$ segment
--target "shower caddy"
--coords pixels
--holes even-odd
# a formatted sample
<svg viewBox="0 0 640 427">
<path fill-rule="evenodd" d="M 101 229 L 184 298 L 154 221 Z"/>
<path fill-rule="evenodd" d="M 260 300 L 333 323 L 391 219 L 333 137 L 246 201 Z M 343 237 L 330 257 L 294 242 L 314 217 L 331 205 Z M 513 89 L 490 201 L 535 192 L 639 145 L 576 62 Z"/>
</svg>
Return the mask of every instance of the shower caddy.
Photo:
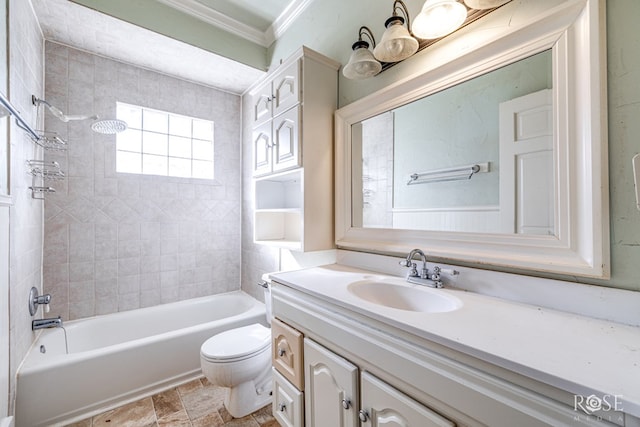
<svg viewBox="0 0 640 427">
<path fill-rule="evenodd" d="M 27 160 L 28 173 L 32 175 L 32 185 L 28 188 L 31 190 L 33 199 L 43 200 L 46 193 L 54 193 L 56 189 L 45 184 L 50 181 L 58 181 L 64 179 L 65 175 L 60 166 L 57 162 L 47 162 L 43 160 Z M 50 150 L 65 151 L 67 148 L 67 142 L 56 134 L 51 132 L 34 130 L 22 117 L 19 112 L 1 92 L 0 94 L 0 102 L 3 115 L 13 115 L 17 126 L 25 131 L 33 142 L 45 150 Z M 32 102 L 35 107 L 39 106 L 36 102 L 37 98 L 32 95 Z"/>
</svg>

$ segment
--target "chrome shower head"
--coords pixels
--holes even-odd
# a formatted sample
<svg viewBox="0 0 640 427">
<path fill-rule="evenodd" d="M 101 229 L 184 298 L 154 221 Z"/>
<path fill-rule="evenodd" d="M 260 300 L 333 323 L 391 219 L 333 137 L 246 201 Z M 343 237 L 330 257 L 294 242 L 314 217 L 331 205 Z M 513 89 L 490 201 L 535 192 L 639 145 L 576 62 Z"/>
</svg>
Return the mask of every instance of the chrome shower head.
<svg viewBox="0 0 640 427">
<path fill-rule="evenodd" d="M 103 134 L 114 134 L 119 133 L 124 131 L 129 127 L 125 121 L 117 119 L 103 119 L 95 122 L 91 125 L 91 129 L 95 132 Z"/>
<path fill-rule="evenodd" d="M 37 106 L 41 105 L 45 105 L 48 109 L 55 117 L 64 122 L 83 120 L 89 120 L 87 119 L 97 120 L 99 116 L 95 115 L 67 115 L 63 113 L 60 109 L 52 105 L 45 100 L 36 98 L 35 96 L 32 96 L 32 100 L 33 104 Z"/>
</svg>

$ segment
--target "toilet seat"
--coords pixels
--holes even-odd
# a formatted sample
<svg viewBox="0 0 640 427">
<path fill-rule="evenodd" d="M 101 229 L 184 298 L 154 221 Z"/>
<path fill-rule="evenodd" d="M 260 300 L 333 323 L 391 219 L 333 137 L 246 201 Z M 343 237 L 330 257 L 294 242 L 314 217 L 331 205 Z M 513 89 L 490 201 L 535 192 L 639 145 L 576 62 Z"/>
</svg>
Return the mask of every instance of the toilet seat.
<svg viewBox="0 0 640 427">
<path fill-rule="evenodd" d="M 233 362 L 246 359 L 264 351 L 268 351 L 271 341 L 271 333 L 270 329 L 260 324 L 250 325 L 226 331 L 209 338 L 201 347 L 201 355 L 204 360 L 216 363 L 229 362 Z"/>
</svg>

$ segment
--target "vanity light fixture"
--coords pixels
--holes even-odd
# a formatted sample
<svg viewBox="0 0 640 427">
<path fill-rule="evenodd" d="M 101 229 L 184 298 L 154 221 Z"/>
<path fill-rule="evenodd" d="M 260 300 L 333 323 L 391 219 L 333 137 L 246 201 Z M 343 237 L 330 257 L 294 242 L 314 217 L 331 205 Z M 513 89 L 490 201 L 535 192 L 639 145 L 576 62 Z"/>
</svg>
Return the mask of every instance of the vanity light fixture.
<svg viewBox="0 0 640 427">
<path fill-rule="evenodd" d="M 473 22 L 512 0 L 426 0 L 419 15 L 414 18 L 412 25 L 407 7 L 402 0 L 394 0 L 393 7 L 393 15 L 385 23 L 386 28 L 381 41 L 377 46 L 370 28 L 364 26 L 360 28 L 358 40 L 352 46 L 353 51 L 348 62 L 343 68 L 343 75 L 350 79 L 365 79 L 374 76 L 430 46 L 451 33 Z M 368 36 L 373 45 L 373 55 L 369 49 L 369 43 L 362 39 L 363 34 Z M 399 16 L 398 11 L 405 16 Z M 407 24 L 405 29 L 405 19 Z"/>
<path fill-rule="evenodd" d="M 353 51 L 351 54 L 349 61 L 343 68 L 343 75 L 349 79 L 364 79 L 374 76 L 380 72 L 382 68 L 381 64 L 374 56 L 369 49 L 369 43 L 361 38 L 364 34 L 370 39 L 375 50 L 376 46 L 375 39 L 370 29 L 363 25 L 359 30 L 358 40 L 352 46 Z"/>
<path fill-rule="evenodd" d="M 462 26 L 467 17 L 467 9 L 465 5 L 456 0 L 426 0 L 420 13 L 414 20 L 412 31 L 415 36 L 422 39 L 437 39 L 453 32 Z"/>
<path fill-rule="evenodd" d="M 409 14 L 406 6 L 402 0 L 395 0 L 393 4 L 393 15 L 385 21 L 385 25 L 386 29 L 381 40 L 374 49 L 373 54 L 378 61 L 387 63 L 398 62 L 410 57 L 417 52 L 419 45 L 418 41 L 411 35 L 410 30 L 411 26 Z M 397 13 L 398 11 L 402 12 L 404 18 Z M 406 17 L 407 27 L 404 26 Z"/>
</svg>

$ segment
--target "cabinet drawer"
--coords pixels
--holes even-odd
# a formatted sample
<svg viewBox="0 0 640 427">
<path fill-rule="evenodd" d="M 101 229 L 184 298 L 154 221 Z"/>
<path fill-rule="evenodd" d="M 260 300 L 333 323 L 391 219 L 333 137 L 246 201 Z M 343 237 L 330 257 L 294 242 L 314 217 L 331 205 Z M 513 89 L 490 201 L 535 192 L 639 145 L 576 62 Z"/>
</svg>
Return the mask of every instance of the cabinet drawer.
<svg viewBox="0 0 640 427">
<path fill-rule="evenodd" d="M 303 416 L 304 412 L 303 399 L 303 393 L 290 384 L 290 383 L 272 367 L 273 373 L 273 415 L 282 427 L 303 427 Z"/>
<path fill-rule="evenodd" d="M 272 324 L 272 359 L 274 368 L 300 390 L 304 391 L 303 349 L 303 334 L 277 319 L 273 319 Z"/>
</svg>

